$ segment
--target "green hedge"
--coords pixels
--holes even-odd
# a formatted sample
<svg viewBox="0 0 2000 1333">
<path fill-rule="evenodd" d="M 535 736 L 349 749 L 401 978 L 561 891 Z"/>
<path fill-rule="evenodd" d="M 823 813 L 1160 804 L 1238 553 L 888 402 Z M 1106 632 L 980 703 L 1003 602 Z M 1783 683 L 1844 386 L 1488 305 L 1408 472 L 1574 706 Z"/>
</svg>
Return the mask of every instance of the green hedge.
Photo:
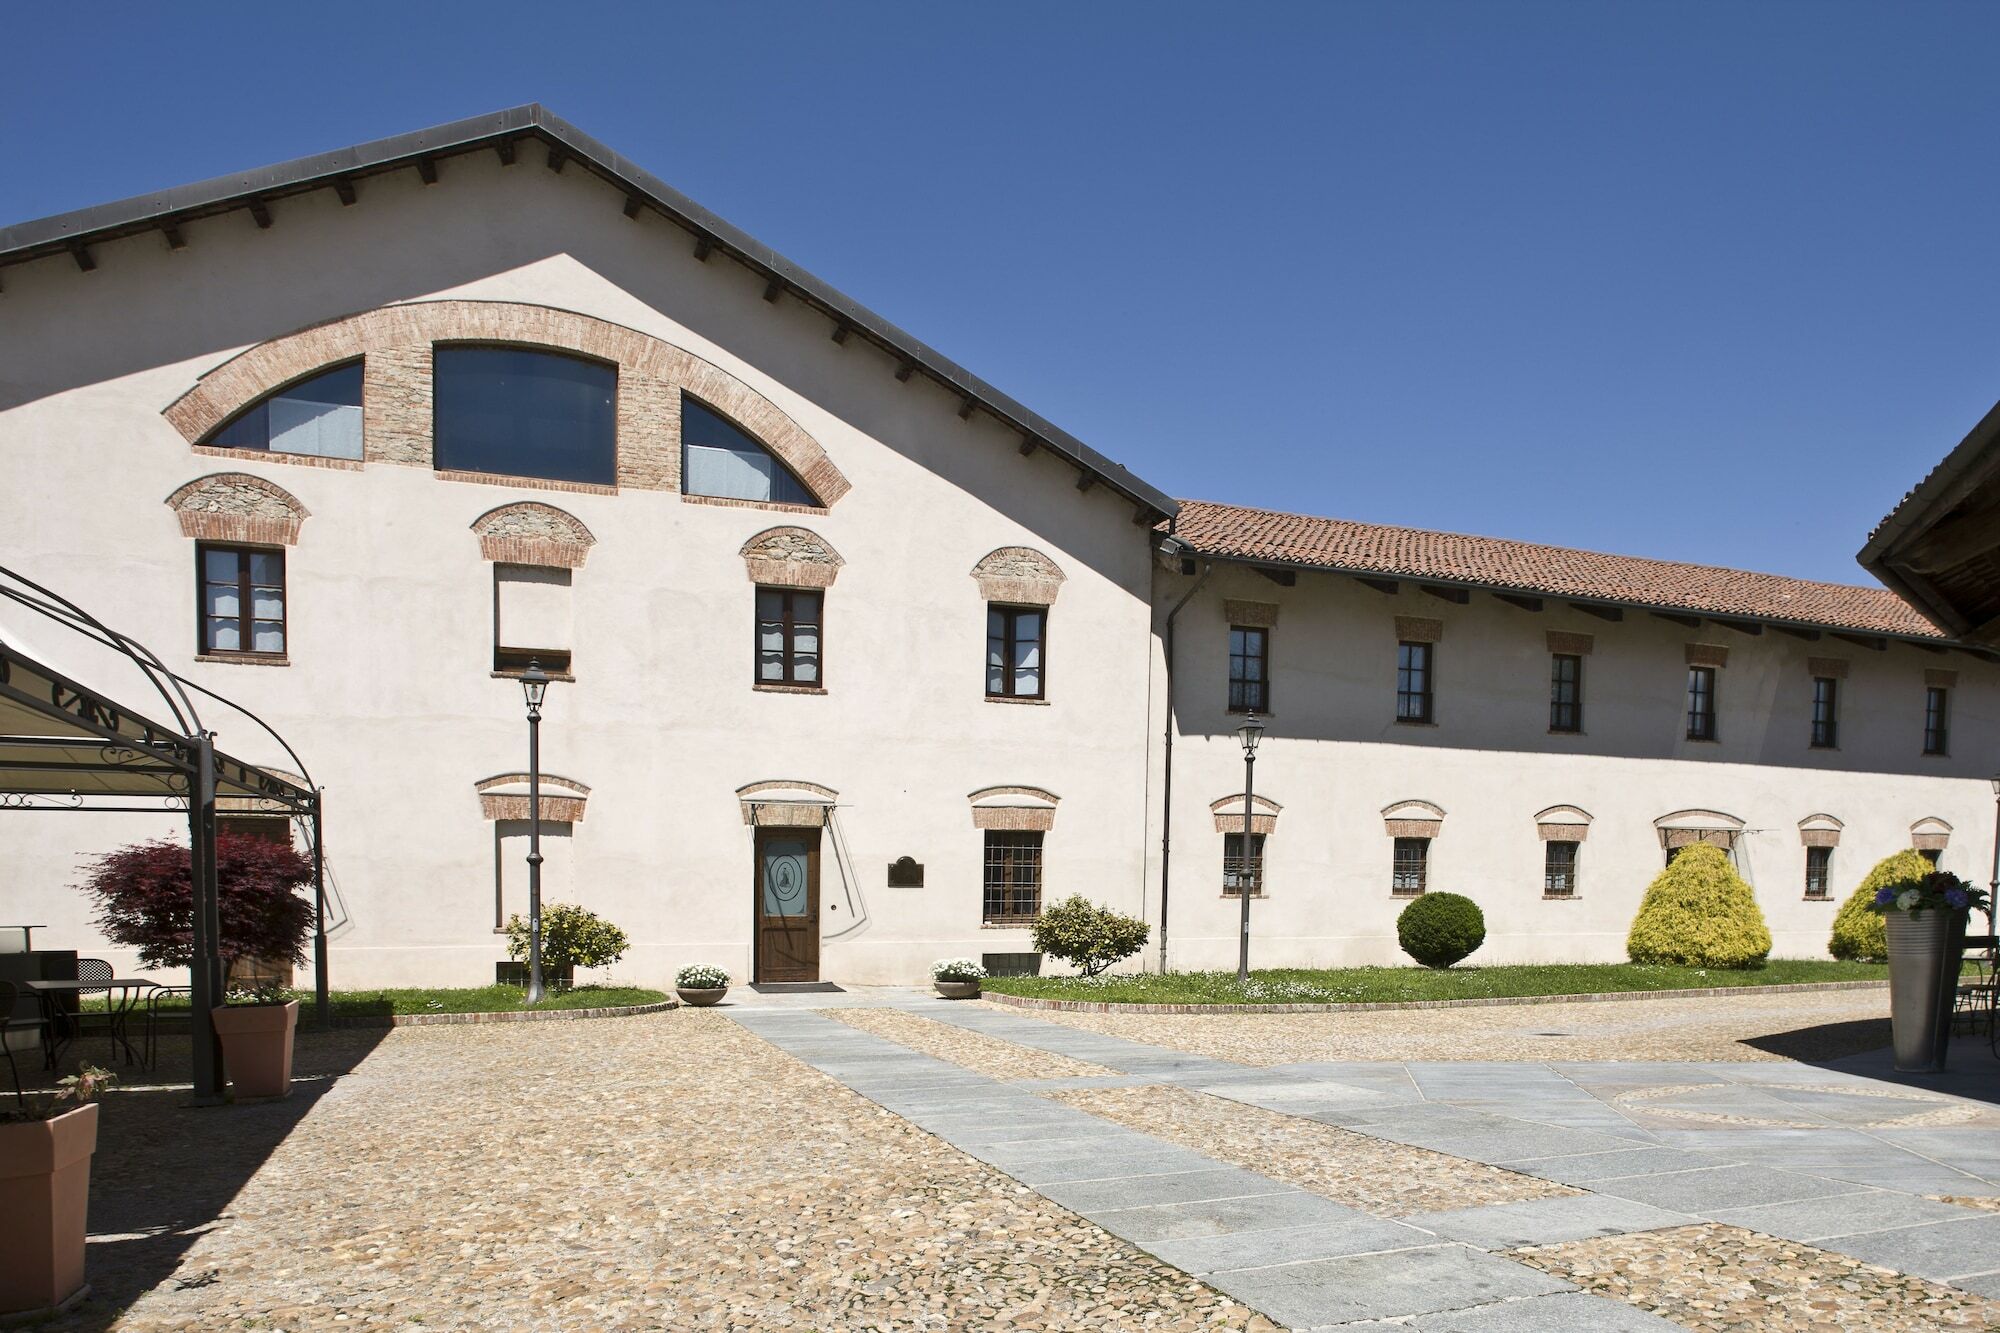
<svg viewBox="0 0 2000 1333">
<path fill-rule="evenodd" d="M 1397 929 L 1400 946 L 1419 964 L 1432 968 L 1448 968 L 1476 951 L 1484 941 L 1486 931 L 1482 910 L 1469 898 L 1448 892 L 1424 893 L 1405 907 L 1398 918 Z"/>
<path fill-rule="evenodd" d="M 1628 955 L 1633 963 L 1717 968 L 1747 968 L 1761 966 L 1772 948 L 1772 937 L 1750 888 L 1737 873 L 1726 854 L 1712 846 L 1700 844 L 1684 848 L 1649 886 L 1628 937 Z"/>
<path fill-rule="evenodd" d="M 1878 862 L 1838 911 L 1833 924 L 1828 947 L 1834 958 L 1846 961 L 1881 960 L 1886 958 L 1886 933 L 1883 916 L 1871 908 L 1878 889 L 1911 885 L 1921 881 L 1935 869 L 1929 860 L 1916 850 L 1906 848 Z"/>
</svg>

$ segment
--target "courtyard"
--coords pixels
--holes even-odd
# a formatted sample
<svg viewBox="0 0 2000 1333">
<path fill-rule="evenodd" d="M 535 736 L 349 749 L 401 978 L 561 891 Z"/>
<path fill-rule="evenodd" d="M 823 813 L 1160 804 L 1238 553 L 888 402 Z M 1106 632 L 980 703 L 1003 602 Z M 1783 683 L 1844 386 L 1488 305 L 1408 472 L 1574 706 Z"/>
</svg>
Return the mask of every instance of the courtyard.
<svg viewBox="0 0 2000 1333">
<path fill-rule="evenodd" d="M 1131 1015 L 1045 1012 L 890 988 L 811 996 L 733 995 L 726 1006 L 603 1020 L 301 1033 L 297 1088 L 286 1102 L 194 1110 L 171 1060 L 106 1097 L 93 1181 L 88 1300 L 55 1329 L 1278 1329 L 1884 1329 L 2000 1327 L 2000 1081 L 1984 1042 L 1962 1038 L 1952 1075 L 1918 1087 L 1888 1077 L 1884 990 L 1343 1014 Z"/>
</svg>

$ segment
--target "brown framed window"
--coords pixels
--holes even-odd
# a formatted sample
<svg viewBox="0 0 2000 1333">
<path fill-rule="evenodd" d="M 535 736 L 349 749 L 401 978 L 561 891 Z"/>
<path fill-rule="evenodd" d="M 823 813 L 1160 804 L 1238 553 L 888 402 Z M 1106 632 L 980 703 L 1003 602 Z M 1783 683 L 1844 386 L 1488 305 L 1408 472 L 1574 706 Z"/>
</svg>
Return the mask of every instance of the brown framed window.
<svg viewBox="0 0 2000 1333">
<path fill-rule="evenodd" d="M 1427 887 L 1428 855 L 1431 839 L 1416 837 L 1399 837 L 1394 839 L 1392 875 L 1392 894 L 1399 896 L 1417 896 L 1425 892 Z"/>
<path fill-rule="evenodd" d="M 1253 712 L 1268 713 L 1270 709 L 1270 692 L 1268 674 L 1269 628 L 1231 626 L 1229 633 L 1230 664 L 1228 710 L 1232 712 Z"/>
<path fill-rule="evenodd" d="M 1433 719 L 1434 665 L 1434 644 L 1404 641 L 1399 643 L 1398 654 L 1396 721 L 1429 724 Z"/>
<path fill-rule="evenodd" d="M 197 544 L 198 595 L 198 640 L 201 654 L 273 658 L 285 656 L 288 639 L 284 550 Z"/>
<path fill-rule="evenodd" d="M 1555 653 L 1552 657 L 1549 730 L 1553 732 L 1573 733 L 1581 731 L 1581 690 L 1582 660 L 1580 655 Z"/>
<path fill-rule="evenodd" d="M 1933 686 L 1926 689 L 1924 740 L 1923 753 L 1927 755 L 1946 755 L 1948 751 L 1949 729 L 1949 688 Z"/>
<path fill-rule="evenodd" d="M 1831 677 L 1814 677 L 1813 682 L 1813 696 L 1810 741 L 1811 748 L 1837 748 L 1837 702 L 1838 680 Z"/>
<path fill-rule="evenodd" d="M 823 593 L 818 590 L 760 587 L 756 590 L 755 684 L 779 684 L 824 687 L 823 650 Z"/>
<path fill-rule="evenodd" d="M 1251 834 L 1248 865 L 1244 864 L 1244 839 L 1242 833 L 1225 833 L 1223 863 L 1223 895 L 1238 896 L 1247 881 L 1252 897 L 1262 897 L 1265 891 L 1263 875 L 1265 834 L 1255 833 Z"/>
<path fill-rule="evenodd" d="M 1806 847 L 1806 862 L 1804 896 L 1809 899 L 1824 899 L 1830 896 L 1831 864 L 1833 848 L 1826 846 Z"/>
<path fill-rule="evenodd" d="M 1045 690 L 1046 608 L 989 605 L 986 694 L 990 697 L 1043 699 Z"/>
<path fill-rule="evenodd" d="M 1576 894 L 1579 845 L 1576 841 L 1548 840 L 1545 844 L 1545 865 L 1544 894 L 1551 897 L 1572 897 Z"/>
<path fill-rule="evenodd" d="M 985 834 L 983 919 L 986 924 L 1029 924 L 1039 913 L 1041 904 L 1043 837 L 1042 831 L 1004 830 L 986 830 Z"/>
<path fill-rule="evenodd" d="M 1716 714 L 1716 668 L 1708 666 L 1690 666 L 1688 674 L 1686 724 L 1686 738 L 1692 740 L 1713 741 L 1717 739 Z"/>
</svg>

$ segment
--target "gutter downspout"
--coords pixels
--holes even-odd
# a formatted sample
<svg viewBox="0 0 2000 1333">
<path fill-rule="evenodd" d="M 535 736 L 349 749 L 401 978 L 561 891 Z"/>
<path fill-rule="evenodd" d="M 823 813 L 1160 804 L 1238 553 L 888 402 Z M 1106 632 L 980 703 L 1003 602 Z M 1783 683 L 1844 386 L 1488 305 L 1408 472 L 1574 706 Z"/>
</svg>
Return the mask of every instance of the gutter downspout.
<svg viewBox="0 0 2000 1333">
<path fill-rule="evenodd" d="M 1163 637 L 1165 688 L 1165 720 L 1163 754 L 1161 866 L 1161 916 L 1159 942 L 1159 969 L 1163 973 L 1167 970 L 1171 845 L 1171 824 L 1175 719 L 1173 689 L 1175 630 L 1176 618 L 1189 601 L 1200 591 L 1214 571 L 1214 561 L 1208 559 L 1195 583 L 1170 610 L 1166 618 Z"/>
</svg>

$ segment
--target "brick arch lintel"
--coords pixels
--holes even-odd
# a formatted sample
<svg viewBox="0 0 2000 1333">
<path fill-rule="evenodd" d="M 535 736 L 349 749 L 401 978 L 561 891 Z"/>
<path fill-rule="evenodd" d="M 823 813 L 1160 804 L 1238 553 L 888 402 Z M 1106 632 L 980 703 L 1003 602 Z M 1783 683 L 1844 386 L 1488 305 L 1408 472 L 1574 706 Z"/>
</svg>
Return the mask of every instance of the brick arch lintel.
<svg viewBox="0 0 2000 1333">
<path fill-rule="evenodd" d="M 836 503 L 852 486 L 823 449 L 788 413 L 737 377 L 686 350 L 626 326 L 567 310 L 525 303 L 448 299 L 397 304 L 341 317 L 258 343 L 210 370 L 162 414 L 191 445 L 197 445 L 218 426 L 269 393 L 320 369 L 360 357 L 364 359 L 363 425 L 365 462 L 430 467 L 432 417 L 431 344 L 459 341 L 514 343 L 591 356 L 618 366 L 617 481 L 622 489 L 680 489 L 680 396 L 684 391 L 728 416 L 792 469 L 824 508 Z"/>
<path fill-rule="evenodd" d="M 489 509 L 471 524 L 471 529 L 479 538 L 482 557 L 490 561 L 574 569 L 582 567 L 596 538 L 585 524 L 566 511 L 538 502 L 515 502 Z"/>
<path fill-rule="evenodd" d="M 183 535 L 194 539 L 274 545 L 296 545 L 303 522 L 311 512 L 287 490 L 264 478 L 241 472 L 211 473 L 180 486 L 164 501 L 175 513 Z"/>
</svg>

